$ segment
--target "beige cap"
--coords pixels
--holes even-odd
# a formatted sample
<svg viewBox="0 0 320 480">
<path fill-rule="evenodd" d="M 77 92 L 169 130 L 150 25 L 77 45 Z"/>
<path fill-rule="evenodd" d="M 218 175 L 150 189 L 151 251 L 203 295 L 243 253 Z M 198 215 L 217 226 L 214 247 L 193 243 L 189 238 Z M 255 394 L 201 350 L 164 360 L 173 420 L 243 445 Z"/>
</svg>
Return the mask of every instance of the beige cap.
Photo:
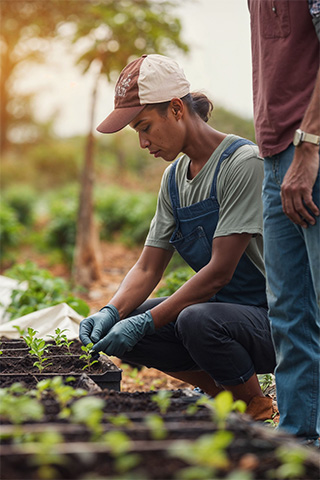
<svg viewBox="0 0 320 480">
<path fill-rule="evenodd" d="M 107 117 L 97 128 L 100 133 L 113 133 L 119 131 L 131 122 L 147 104 L 162 103 L 168 101 L 175 97 L 181 98 L 190 93 L 190 85 L 185 76 L 183 71 L 176 61 L 166 56 L 155 54 L 144 55 L 128 64 L 123 70 L 120 75 L 115 88 L 114 109 Z"/>
</svg>

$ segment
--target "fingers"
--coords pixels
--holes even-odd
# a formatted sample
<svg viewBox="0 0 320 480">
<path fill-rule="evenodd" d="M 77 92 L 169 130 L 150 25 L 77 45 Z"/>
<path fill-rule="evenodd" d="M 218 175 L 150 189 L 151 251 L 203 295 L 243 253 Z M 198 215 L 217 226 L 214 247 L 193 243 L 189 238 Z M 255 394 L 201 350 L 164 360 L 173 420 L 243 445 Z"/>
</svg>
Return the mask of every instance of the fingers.
<svg viewBox="0 0 320 480">
<path fill-rule="evenodd" d="M 303 197 L 299 191 L 296 195 L 292 191 L 282 187 L 281 192 L 281 197 L 283 209 L 284 213 L 288 216 L 290 220 L 301 227 L 306 228 L 310 225 L 315 225 L 316 221 L 314 217 L 319 215 L 319 209 L 313 201 L 311 194 L 306 194 L 305 193 Z"/>
<path fill-rule="evenodd" d="M 86 345 L 90 343 L 95 343 L 91 338 L 91 334 L 93 326 L 93 321 L 90 317 L 85 319 L 80 322 L 79 335 L 79 337 L 81 341 L 84 345 Z"/>
</svg>

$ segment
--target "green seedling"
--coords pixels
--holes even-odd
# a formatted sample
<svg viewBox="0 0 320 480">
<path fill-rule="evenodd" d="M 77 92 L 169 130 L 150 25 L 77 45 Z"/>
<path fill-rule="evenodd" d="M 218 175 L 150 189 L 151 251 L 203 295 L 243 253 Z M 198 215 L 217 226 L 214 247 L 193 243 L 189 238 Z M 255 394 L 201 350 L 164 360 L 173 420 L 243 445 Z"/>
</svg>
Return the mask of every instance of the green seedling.
<svg viewBox="0 0 320 480">
<path fill-rule="evenodd" d="M 150 432 L 152 439 L 157 440 L 162 440 L 166 438 L 168 434 L 167 429 L 165 426 L 165 423 L 162 417 L 158 415 L 153 414 L 151 415 L 147 415 L 145 419 L 145 422 L 147 426 L 150 430 Z"/>
<path fill-rule="evenodd" d="M 68 353 L 71 354 L 70 349 L 71 344 L 75 342 L 71 341 L 69 342 L 67 337 L 63 332 L 67 331 L 69 329 L 65 329 L 61 330 L 60 328 L 57 328 L 55 331 L 55 335 L 47 335 L 53 339 L 56 345 L 56 346 L 61 347 L 65 346 L 68 350 Z"/>
<path fill-rule="evenodd" d="M 25 330 L 19 329 L 21 328 L 17 326 L 13 327 L 16 328 L 19 332 L 22 338 L 25 342 L 28 348 L 30 348 L 35 338 L 38 331 L 37 331 L 30 327 L 28 327 L 26 335 Z"/>
<path fill-rule="evenodd" d="M 170 406 L 172 393 L 169 391 L 165 390 L 161 390 L 154 395 L 152 395 L 151 400 L 155 402 L 158 406 L 162 414 L 165 414 Z"/>
<path fill-rule="evenodd" d="M 136 454 L 132 454 L 128 453 L 132 445 L 132 443 L 128 435 L 123 432 L 119 431 L 111 431 L 106 433 L 103 437 L 103 441 L 107 444 L 110 449 L 111 454 L 115 459 L 114 467 L 117 472 L 121 474 L 131 470 L 139 464 L 141 460 L 140 456 Z"/>
<path fill-rule="evenodd" d="M 92 352 L 91 352 L 93 345 L 93 343 L 90 343 L 85 346 L 81 346 L 81 349 L 84 353 L 78 358 L 84 360 L 86 363 L 86 365 L 81 369 L 84 370 L 87 368 L 89 369 L 93 364 L 98 363 L 98 360 L 92 360 Z"/>
<path fill-rule="evenodd" d="M 211 399 L 205 395 L 199 399 L 196 403 L 199 405 L 204 405 L 212 411 L 213 420 L 216 422 L 219 429 L 224 429 L 225 427 L 226 421 L 232 411 L 237 411 L 241 413 L 244 413 L 247 407 L 245 403 L 241 400 L 234 401 L 233 398 L 232 393 L 228 391 L 223 391 L 218 394 L 215 398 Z"/>
<path fill-rule="evenodd" d="M 52 362 L 46 363 L 45 363 L 48 359 L 48 357 L 44 357 L 44 356 L 47 352 L 48 347 L 46 343 L 43 339 L 39 338 L 40 339 L 34 338 L 30 346 L 30 354 L 36 356 L 38 360 L 32 365 L 36 366 L 39 370 L 41 372 L 46 368 L 51 365 L 52 365 Z"/>
<path fill-rule="evenodd" d="M 73 387 L 65 384 L 61 376 L 56 376 L 51 379 L 44 379 L 37 383 L 36 390 L 36 396 L 41 398 L 43 391 L 51 391 L 55 399 L 58 403 L 60 408 L 59 418 L 68 418 L 71 413 L 70 405 L 72 400 L 83 396 L 87 395 L 87 391 L 83 389 Z M 66 382 L 74 380 L 74 377 L 67 377 Z"/>
<path fill-rule="evenodd" d="M 226 450 L 232 441 L 233 439 L 233 435 L 230 431 L 221 430 L 211 434 L 203 435 L 196 440 L 191 442 L 184 440 L 175 442 L 170 448 L 169 455 L 175 457 L 179 458 L 185 461 L 194 468 L 195 467 L 203 469 L 210 473 L 210 476 L 205 478 L 215 478 L 215 473 L 216 469 L 227 469 L 229 465 L 229 460 Z M 179 478 L 188 478 L 187 474 L 189 469 L 188 468 L 179 472 Z"/>
<path fill-rule="evenodd" d="M 304 463 L 307 456 L 307 452 L 303 451 L 302 448 L 290 448 L 286 446 L 281 446 L 276 451 L 276 455 L 281 462 L 281 465 L 276 469 L 269 472 L 270 478 L 279 479 L 290 479 L 305 478 L 305 468 Z"/>
<path fill-rule="evenodd" d="M 23 338 L 23 337 L 25 334 L 25 330 L 19 326 L 16 325 L 12 327 L 15 328 L 18 332 L 21 338 Z"/>
<path fill-rule="evenodd" d="M 0 389 L 0 416 L 13 424 L 18 425 L 31 420 L 39 421 L 43 419 L 44 413 L 43 405 L 36 399 L 24 394 L 24 390 L 22 389 L 19 394 L 19 389 L 16 384 L 14 388 L 8 388 Z"/>
<path fill-rule="evenodd" d="M 104 415 L 103 410 L 105 403 L 103 399 L 92 397 L 84 397 L 74 402 L 71 407 L 71 421 L 75 423 L 84 423 L 91 432 L 92 440 L 95 441 L 100 439 L 103 431 L 102 423 L 103 415 Z"/>
<path fill-rule="evenodd" d="M 262 391 L 265 392 L 274 382 L 274 376 L 271 374 L 261 374 L 257 375 L 260 386 Z"/>
</svg>

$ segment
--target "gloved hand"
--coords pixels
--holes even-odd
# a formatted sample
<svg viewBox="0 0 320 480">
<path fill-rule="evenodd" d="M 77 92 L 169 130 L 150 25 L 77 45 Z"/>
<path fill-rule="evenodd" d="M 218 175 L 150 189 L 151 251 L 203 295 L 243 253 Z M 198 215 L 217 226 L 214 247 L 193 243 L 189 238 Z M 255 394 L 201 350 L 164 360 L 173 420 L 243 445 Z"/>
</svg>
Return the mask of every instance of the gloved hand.
<svg viewBox="0 0 320 480">
<path fill-rule="evenodd" d="M 150 310 L 142 314 L 122 320 L 115 324 L 106 336 L 92 347 L 92 351 L 97 353 L 101 351 L 105 352 L 108 355 L 114 355 L 120 357 L 126 352 L 132 350 L 135 345 L 147 334 L 152 334 L 155 332 L 155 328 Z"/>
<path fill-rule="evenodd" d="M 120 319 L 119 313 L 116 307 L 110 304 L 109 304 L 104 307 L 98 312 L 88 317 L 81 321 L 80 325 L 79 334 L 80 339 L 84 345 L 91 343 L 96 343 L 106 335 L 109 331 Z"/>
</svg>

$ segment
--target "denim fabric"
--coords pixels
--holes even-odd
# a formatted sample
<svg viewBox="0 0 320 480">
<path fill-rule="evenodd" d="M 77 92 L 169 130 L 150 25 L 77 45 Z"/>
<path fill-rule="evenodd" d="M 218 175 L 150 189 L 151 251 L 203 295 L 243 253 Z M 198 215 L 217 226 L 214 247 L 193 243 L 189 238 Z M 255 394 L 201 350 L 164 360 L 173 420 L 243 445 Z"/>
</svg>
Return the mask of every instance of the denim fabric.
<svg viewBox="0 0 320 480">
<path fill-rule="evenodd" d="M 159 329 L 152 335 L 145 336 L 130 352 L 126 352 L 122 358 L 124 362 L 143 365 L 156 368 L 164 372 L 175 372 L 193 370 L 203 370 L 210 374 L 217 384 L 226 385 L 237 385 L 245 382 L 255 373 L 272 373 L 275 366 L 275 358 L 270 329 L 270 325 L 266 309 L 261 307 L 230 304 L 215 302 L 207 302 L 186 307 L 178 316 L 176 321 L 170 323 Z M 131 314 L 136 315 L 152 308 L 165 299 L 149 299 Z"/>
<path fill-rule="evenodd" d="M 179 194 L 175 178 L 175 172 L 178 160 L 172 166 L 169 179 L 169 193 L 175 220 L 176 228 L 171 238 L 170 242 L 193 270 L 198 271 L 210 261 L 212 254 L 212 242 L 219 218 L 220 206 L 217 199 L 216 184 L 221 164 L 240 147 L 247 144 L 253 144 L 248 140 L 240 138 L 230 144 L 221 155 L 215 171 L 209 198 L 185 207 L 180 206 Z M 221 302 L 267 307 L 265 277 L 244 252 L 229 283 L 217 292 L 211 300 Z"/>
<path fill-rule="evenodd" d="M 292 223 L 283 212 L 280 195 L 281 182 L 292 161 L 294 150 L 292 143 L 286 150 L 277 155 L 265 159 L 265 176 L 263 188 L 265 261 L 267 276 L 267 292 L 272 333 L 276 351 L 277 365 L 275 372 L 277 389 L 277 398 L 280 415 L 279 427 L 296 436 L 313 439 L 320 435 L 320 321 L 319 309 L 320 287 L 320 217 L 315 225 L 304 229 Z M 316 204 L 320 205 L 319 176 L 313 190 L 313 198 Z"/>
</svg>

